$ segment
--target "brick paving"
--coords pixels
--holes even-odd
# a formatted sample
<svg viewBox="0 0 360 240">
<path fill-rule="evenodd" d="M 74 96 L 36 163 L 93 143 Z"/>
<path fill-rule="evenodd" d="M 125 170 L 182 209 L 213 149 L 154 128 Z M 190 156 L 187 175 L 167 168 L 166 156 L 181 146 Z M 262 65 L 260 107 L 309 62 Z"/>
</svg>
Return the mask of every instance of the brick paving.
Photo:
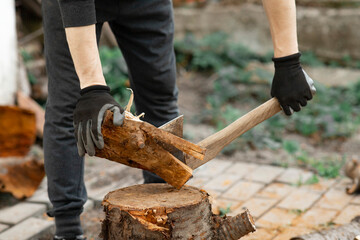
<svg viewBox="0 0 360 240">
<path fill-rule="evenodd" d="M 211 195 L 213 212 L 217 214 L 226 211 L 228 216 L 233 216 L 241 212 L 245 208 L 249 209 L 255 220 L 258 231 L 243 238 L 245 240 L 287 240 L 297 235 L 310 232 L 326 226 L 347 223 L 354 217 L 360 214 L 360 195 L 350 196 L 345 193 L 345 187 L 349 183 L 349 179 L 341 178 L 328 180 L 320 178 L 320 182 L 312 185 L 303 184 L 312 176 L 311 172 L 295 168 L 286 168 L 251 163 L 237 162 L 221 159 L 211 161 L 194 172 L 194 176 L 187 184 L 206 190 Z M 53 219 L 46 216 L 45 212 L 51 205 L 48 199 L 46 189 L 46 183 L 43 183 L 36 193 L 30 198 L 11 207 L 0 209 L 0 239 L 28 240 L 33 239 L 51 239 L 43 236 L 51 236 L 54 230 L 54 224 Z M 85 206 L 85 211 L 95 209 L 101 210 L 101 201 L 106 193 L 119 188 L 142 183 L 141 171 L 102 159 L 88 158 L 85 176 L 89 199 Z M 97 164 L 97 168 L 91 167 Z"/>
</svg>

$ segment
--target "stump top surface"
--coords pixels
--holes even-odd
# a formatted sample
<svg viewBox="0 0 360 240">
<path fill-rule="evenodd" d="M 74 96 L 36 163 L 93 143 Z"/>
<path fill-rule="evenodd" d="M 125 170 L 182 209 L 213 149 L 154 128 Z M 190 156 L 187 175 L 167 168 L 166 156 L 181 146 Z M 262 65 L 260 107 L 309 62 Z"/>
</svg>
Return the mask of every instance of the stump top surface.
<svg viewBox="0 0 360 240">
<path fill-rule="evenodd" d="M 167 184 L 144 184 L 142 185 L 137 185 L 124 188 L 116 190 L 107 194 L 104 199 L 103 205 L 110 205 L 113 207 L 118 207 L 122 209 L 134 210 L 138 210 L 151 208 L 177 208 L 196 204 L 201 202 L 203 198 L 208 194 L 194 187 L 189 186 L 185 186 L 178 190 L 171 186 Z"/>
</svg>

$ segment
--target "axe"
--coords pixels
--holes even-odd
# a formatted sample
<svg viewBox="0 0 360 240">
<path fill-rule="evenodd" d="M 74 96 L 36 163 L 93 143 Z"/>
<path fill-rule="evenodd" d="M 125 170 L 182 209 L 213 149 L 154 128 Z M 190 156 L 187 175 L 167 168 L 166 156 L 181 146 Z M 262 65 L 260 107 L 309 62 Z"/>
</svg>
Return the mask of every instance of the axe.
<svg viewBox="0 0 360 240">
<path fill-rule="evenodd" d="M 123 126 L 114 126 L 112 123 L 112 112 L 107 112 L 102 125 L 102 131 L 105 145 L 103 149 L 96 149 L 96 156 L 121 163 L 129 166 L 150 171 L 161 177 L 168 183 L 179 190 L 192 176 L 192 171 L 216 157 L 220 151 L 238 137 L 262 122 L 273 116 L 282 110 L 277 98 L 273 98 L 244 115 L 223 129 L 209 136 L 196 144 L 190 142 L 183 139 L 183 116 L 178 117 L 158 128 L 148 123 L 141 121 L 127 111 Z M 308 85 L 314 95 L 316 91 L 313 80 L 304 72 Z"/>
</svg>

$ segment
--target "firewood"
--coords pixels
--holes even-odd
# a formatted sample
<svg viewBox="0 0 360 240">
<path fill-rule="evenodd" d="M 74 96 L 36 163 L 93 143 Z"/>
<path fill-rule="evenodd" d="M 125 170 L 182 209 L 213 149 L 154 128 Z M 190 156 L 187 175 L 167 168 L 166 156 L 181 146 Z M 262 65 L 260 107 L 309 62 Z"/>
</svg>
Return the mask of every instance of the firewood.
<svg viewBox="0 0 360 240">
<path fill-rule="evenodd" d="M 234 217 L 222 217 L 215 215 L 211 212 L 211 205 L 209 200 L 209 196 L 205 191 L 189 186 L 184 186 L 181 190 L 177 190 L 166 184 L 147 184 L 143 185 L 137 185 L 116 190 L 107 194 L 102 203 L 106 216 L 102 223 L 102 229 L 101 236 L 104 240 L 141 239 L 154 240 L 177 239 L 196 239 L 219 240 L 236 240 L 255 230 L 254 222 L 248 210 Z"/>
<path fill-rule="evenodd" d="M 192 169 L 187 166 L 163 148 L 159 143 L 162 142 L 172 145 L 188 154 L 201 158 L 204 156 L 204 150 L 198 146 L 173 135 L 165 131 L 161 130 L 150 124 L 139 120 L 130 116 L 130 113 L 127 113 L 123 126 L 114 126 L 112 123 L 113 113 L 108 111 L 106 114 L 102 127 L 102 132 L 105 145 L 103 149 L 96 149 L 96 156 L 117 162 L 133 167 L 151 171 L 161 177 L 167 182 L 177 188 L 182 187 L 192 175 Z"/>
<path fill-rule="evenodd" d="M 24 157 L 16 157 L 0 158 L 0 192 L 8 192 L 12 194 L 16 198 L 20 199 L 32 196 L 40 184 L 45 175 L 44 166 L 42 159 L 39 159 L 33 156 L 28 156 Z"/>
<path fill-rule="evenodd" d="M 36 137 L 36 124 L 35 115 L 33 112 L 17 107 L 11 106 L 0 106 L 0 157 L 17 156 L 25 156 L 28 152 L 31 146 L 34 142 Z"/>
<path fill-rule="evenodd" d="M 355 217 L 351 222 L 351 223 L 338 227 L 312 233 L 304 235 L 297 237 L 291 238 L 291 240 L 344 240 L 352 240 L 356 239 L 357 236 L 360 235 L 360 217 Z"/>
</svg>

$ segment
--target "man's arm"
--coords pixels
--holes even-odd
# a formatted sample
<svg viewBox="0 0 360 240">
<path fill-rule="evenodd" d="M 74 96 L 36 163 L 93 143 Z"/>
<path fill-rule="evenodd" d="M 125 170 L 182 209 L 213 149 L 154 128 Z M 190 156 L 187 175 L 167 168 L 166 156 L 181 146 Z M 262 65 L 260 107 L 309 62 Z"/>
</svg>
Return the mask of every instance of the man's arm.
<svg viewBox="0 0 360 240">
<path fill-rule="evenodd" d="M 286 115 L 291 115 L 293 111 L 300 111 L 302 107 L 306 106 L 308 101 L 312 99 L 312 93 L 308 83 L 307 78 L 310 79 L 303 70 L 300 64 L 300 57 L 301 55 L 298 49 L 296 25 L 296 13 L 295 0 L 263 0 L 263 4 L 268 17 L 274 48 L 274 60 L 275 72 L 271 88 L 271 96 L 277 98 L 283 110 Z"/>
<path fill-rule="evenodd" d="M 80 81 L 80 85 L 81 89 L 88 87 L 92 85 L 106 85 L 102 70 L 97 44 L 96 36 L 95 25 L 88 25 L 90 26 L 75 27 L 65 28 L 67 40 L 76 71 Z"/>
<path fill-rule="evenodd" d="M 286 56 L 294 54 L 299 52 L 298 47 L 297 37 L 296 18 L 296 11 L 295 0 L 263 0 L 263 4 L 269 21 L 271 34 L 274 47 L 274 57 L 277 58 Z"/>
<path fill-rule="evenodd" d="M 105 112 L 109 110 L 113 112 L 113 123 L 118 126 L 122 125 L 124 117 L 123 110 L 110 94 L 110 88 L 106 84 L 103 74 L 98 50 L 95 25 L 96 21 L 95 6 L 94 0 L 58 0 L 60 8 L 67 41 L 71 55 L 80 83 L 80 96 L 74 110 L 74 122 L 75 134 L 79 155 L 82 156 L 87 152 L 92 157 L 95 153 L 95 147 L 102 149 L 104 145 L 103 137 L 101 131 L 101 126 Z"/>
</svg>

